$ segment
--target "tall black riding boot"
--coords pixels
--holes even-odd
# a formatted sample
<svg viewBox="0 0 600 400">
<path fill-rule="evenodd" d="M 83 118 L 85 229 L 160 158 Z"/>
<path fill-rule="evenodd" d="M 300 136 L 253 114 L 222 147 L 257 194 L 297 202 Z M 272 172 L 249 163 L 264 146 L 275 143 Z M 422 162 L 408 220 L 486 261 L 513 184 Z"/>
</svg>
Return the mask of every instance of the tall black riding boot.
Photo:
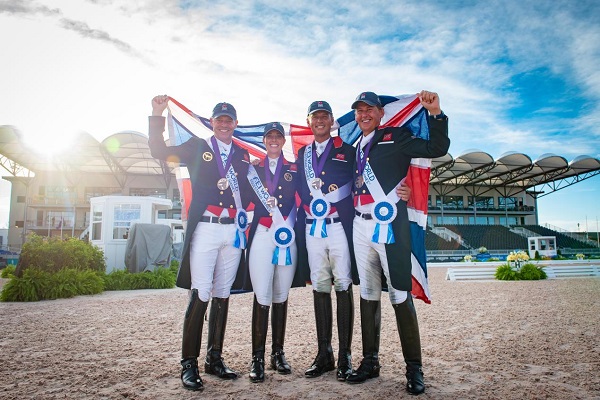
<svg viewBox="0 0 600 400">
<path fill-rule="evenodd" d="M 348 289 L 343 291 L 336 291 L 337 303 L 337 319 L 339 343 L 338 357 L 337 376 L 337 381 L 345 381 L 349 375 L 353 372 L 352 367 L 352 362 L 351 349 L 354 320 L 354 307 L 352 285 L 350 285 Z"/>
<path fill-rule="evenodd" d="M 380 366 L 378 357 L 380 340 L 381 312 L 381 306 L 380 301 L 372 301 L 366 300 L 361 297 L 360 302 L 361 324 L 361 328 L 363 347 L 363 359 L 358 369 L 347 377 L 346 382 L 351 383 L 362 383 L 369 379 L 374 378 L 379 376 Z"/>
<path fill-rule="evenodd" d="M 419 394 L 423 393 L 425 389 L 422 368 L 421 345 L 417 316 L 413 301 L 409 292 L 407 300 L 402 303 L 393 305 L 395 313 L 403 354 L 407 367 L 406 378 L 407 376 L 407 391 L 412 394 Z"/>
<path fill-rule="evenodd" d="M 236 372 L 227 367 L 222 358 L 222 350 L 227 321 L 228 312 L 229 298 L 212 298 L 211 305 L 208 323 L 209 323 L 208 334 L 207 355 L 205 361 L 205 372 L 216 376 L 223 379 L 236 379 L 238 375 Z"/>
<path fill-rule="evenodd" d="M 198 359 L 200 351 L 204 316 L 209 302 L 204 302 L 199 299 L 197 288 L 191 291 L 189 304 L 185 314 L 183 329 L 182 348 L 182 358 L 181 363 L 182 367 L 181 376 L 182 383 L 185 388 L 191 390 L 203 390 L 203 382 L 199 375 L 198 364 Z"/>
<path fill-rule="evenodd" d="M 280 374 L 291 374 L 291 368 L 285 357 L 285 354 L 283 350 L 286 329 L 288 301 L 287 300 L 282 303 L 272 303 L 272 310 L 271 320 L 272 332 L 272 350 L 270 363 L 271 369 L 275 370 Z"/>
<path fill-rule="evenodd" d="M 332 306 L 330 293 L 324 293 L 313 291 L 314 305 L 317 332 L 318 348 L 318 353 L 310 368 L 305 371 L 305 376 L 311 378 L 319 376 L 325 372 L 331 371 L 335 369 L 335 361 L 331 344 L 332 336 Z"/>
<path fill-rule="evenodd" d="M 249 375 L 250 381 L 254 383 L 263 382 L 265 377 L 264 374 L 264 361 L 266 337 L 268 328 L 269 306 L 264 306 L 258 303 L 256 296 L 254 296 L 254 300 L 252 318 L 252 358 Z"/>
</svg>

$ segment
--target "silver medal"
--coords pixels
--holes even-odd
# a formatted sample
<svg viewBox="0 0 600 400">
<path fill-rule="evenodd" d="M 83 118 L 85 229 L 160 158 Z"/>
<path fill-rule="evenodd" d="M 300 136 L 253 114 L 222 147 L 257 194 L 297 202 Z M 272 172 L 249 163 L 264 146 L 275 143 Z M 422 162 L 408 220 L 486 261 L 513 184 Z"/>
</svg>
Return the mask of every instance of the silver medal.
<svg viewBox="0 0 600 400">
<path fill-rule="evenodd" d="M 271 208 L 275 208 L 276 207 L 278 203 L 276 198 L 271 196 L 266 200 L 266 204 Z"/>
<path fill-rule="evenodd" d="M 311 182 L 311 187 L 316 190 L 320 190 L 323 185 L 323 181 L 319 178 L 314 178 Z"/>
<path fill-rule="evenodd" d="M 222 178 L 217 181 L 217 187 L 221 190 L 225 190 L 229 187 L 229 183 L 227 179 L 226 178 Z"/>
</svg>

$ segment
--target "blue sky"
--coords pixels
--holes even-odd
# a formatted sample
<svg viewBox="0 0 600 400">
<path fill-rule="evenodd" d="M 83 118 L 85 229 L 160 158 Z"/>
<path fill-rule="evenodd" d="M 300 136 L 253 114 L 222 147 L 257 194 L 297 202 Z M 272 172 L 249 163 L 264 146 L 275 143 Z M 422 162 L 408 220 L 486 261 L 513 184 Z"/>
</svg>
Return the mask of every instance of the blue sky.
<svg viewBox="0 0 600 400">
<path fill-rule="evenodd" d="M 169 94 L 199 114 L 208 115 L 215 103 L 227 100 L 236 106 L 241 124 L 252 124 L 275 120 L 304 124 L 306 106 L 315 99 L 329 100 L 337 116 L 345 113 L 358 93 L 367 89 L 383 94 L 415 93 L 423 88 L 439 92 L 443 109 L 450 117 L 451 153 L 454 157 L 475 148 L 498 158 L 507 151 L 520 151 L 535 159 L 546 153 L 555 153 L 571 160 L 580 154 L 600 158 L 600 5 L 597 1 L 467 1 L 443 2 L 423 0 L 354 2 L 350 1 L 201 1 L 139 0 L 134 2 L 101 0 L 90 1 L 48 0 L 26 1 L 0 0 L 0 43 L 3 56 L 0 65 L 0 125 L 15 125 L 33 142 L 47 150 L 56 145 L 68 145 L 69 132 L 83 129 L 99 139 L 123 130 L 145 131 L 153 94 Z M 589 230 L 595 230 L 600 213 L 600 180 L 598 176 L 540 199 L 540 221 L 571 230 L 584 230 L 587 217 Z M 0 186 L 0 227 L 6 223 L 7 199 L 10 188 L 4 181 Z"/>
</svg>

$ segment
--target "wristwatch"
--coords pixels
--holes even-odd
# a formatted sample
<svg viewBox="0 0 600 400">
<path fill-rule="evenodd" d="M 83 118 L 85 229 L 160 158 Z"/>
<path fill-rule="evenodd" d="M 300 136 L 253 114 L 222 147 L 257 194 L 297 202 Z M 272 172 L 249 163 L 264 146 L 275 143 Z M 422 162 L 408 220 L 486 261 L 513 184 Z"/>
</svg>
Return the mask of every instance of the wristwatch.
<svg viewBox="0 0 600 400">
<path fill-rule="evenodd" d="M 436 120 L 446 120 L 449 118 L 443 113 L 445 112 L 441 111 L 440 114 L 436 115 L 431 115 L 431 119 L 432 118 Z"/>
</svg>

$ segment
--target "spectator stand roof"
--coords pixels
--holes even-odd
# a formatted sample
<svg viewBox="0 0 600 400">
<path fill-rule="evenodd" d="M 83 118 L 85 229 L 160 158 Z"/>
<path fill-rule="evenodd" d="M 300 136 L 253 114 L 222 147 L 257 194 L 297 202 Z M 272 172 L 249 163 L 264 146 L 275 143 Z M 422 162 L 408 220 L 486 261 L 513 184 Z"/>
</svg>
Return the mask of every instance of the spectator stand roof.
<svg viewBox="0 0 600 400">
<path fill-rule="evenodd" d="M 74 137 L 72 145 L 51 155 L 42 154 L 34 151 L 25 144 L 19 131 L 9 126 L 0 126 L 0 165 L 14 177 L 20 176 L 29 177 L 37 171 L 60 171 L 73 180 L 94 173 L 111 173 L 123 187 L 129 175 L 142 175 L 151 176 L 162 175 L 168 187 L 170 182 L 172 169 L 165 162 L 154 159 L 150 154 L 147 136 L 141 133 L 132 131 L 125 131 L 113 134 L 100 142 L 88 133 L 80 132 Z"/>
</svg>

